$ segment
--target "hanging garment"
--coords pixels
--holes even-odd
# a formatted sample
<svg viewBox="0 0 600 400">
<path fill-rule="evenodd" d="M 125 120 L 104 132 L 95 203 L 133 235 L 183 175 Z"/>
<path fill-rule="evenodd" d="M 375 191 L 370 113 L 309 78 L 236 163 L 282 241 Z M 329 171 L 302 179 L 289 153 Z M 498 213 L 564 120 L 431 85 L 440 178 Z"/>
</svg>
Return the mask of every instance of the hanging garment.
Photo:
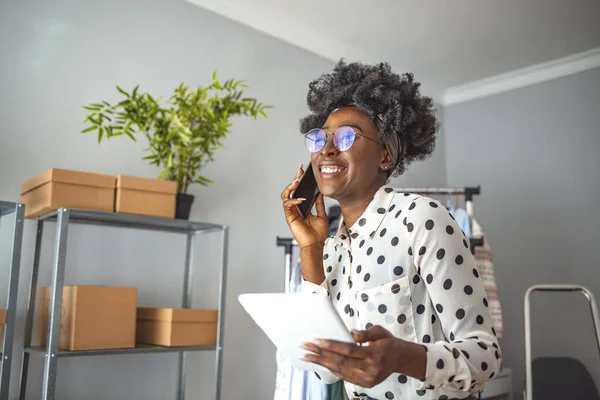
<svg viewBox="0 0 600 400">
<path fill-rule="evenodd" d="M 312 373 L 294 368 L 278 349 L 276 353 L 277 367 L 277 371 L 275 389 L 274 400 L 334 400 L 327 397 L 328 393 L 327 385 L 321 381 Z M 291 272 L 290 281 L 290 293 L 300 292 L 302 279 L 300 262 L 298 262 Z"/>
<path fill-rule="evenodd" d="M 467 211 L 461 208 L 457 208 L 448 203 L 447 208 L 460 227 L 467 237 L 472 238 L 472 234 L 471 229 L 469 218 Z"/>
<path fill-rule="evenodd" d="M 472 218 L 472 226 L 473 238 L 478 239 L 483 238 L 484 243 L 483 246 L 475 246 L 475 259 L 477 267 L 485 288 L 491 316 L 496 332 L 498 338 L 502 338 L 503 330 L 503 323 L 501 306 L 496 284 L 494 270 L 492 253 L 480 224 L 475 218 Z"/>
</svg>

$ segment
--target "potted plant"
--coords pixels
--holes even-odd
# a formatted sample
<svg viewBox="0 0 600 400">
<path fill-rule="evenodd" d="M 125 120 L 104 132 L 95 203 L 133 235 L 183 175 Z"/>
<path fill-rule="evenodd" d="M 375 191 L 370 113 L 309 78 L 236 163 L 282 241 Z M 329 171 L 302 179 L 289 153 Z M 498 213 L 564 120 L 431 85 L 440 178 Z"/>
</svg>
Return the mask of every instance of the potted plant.
<svg viewBox="0 0 600 400">
<path fill-rule="evenodd" d="M 264 105 L 253 98 L 243 96 L 243 89 L 249 88 L 244 82 L 231 79 L 221 84 L 215 71 L 210 85 L 191 89 L 182 83 L 173 93 L 166 105 L 160 105 L 161 98 L 156 99 L 148 93 L 139 93 L 139 84 L 130 93 L 117 86 L 117 90 L 124 96 L 123 100 L 114 105 L 104 101 L 83 106 L 89 112 L 84 122 L 86 126 L 81 133 L 97 132 L 98 144 L 104 139 L 125 135 L 136 141 L 136 135 L 141 133 L 146 136 L 150 146 L 144 150 L 150 154 L 142 158 L 161 168 L 158 178 L 177 182 L 176 218 L 188 219 L 194 196 L 187 192 L 191 183 L 207 185 L 213 181 L 199 173 L 208 162 L 214 161 L 214 152 L 223 147 L 222 140 L 230 133 L 231 123 L 230 118 L 236 116 L 250 116 L 256 119 L 260 115 L 267 118 L 265 110 L 272 107 Z"/>
</svg>

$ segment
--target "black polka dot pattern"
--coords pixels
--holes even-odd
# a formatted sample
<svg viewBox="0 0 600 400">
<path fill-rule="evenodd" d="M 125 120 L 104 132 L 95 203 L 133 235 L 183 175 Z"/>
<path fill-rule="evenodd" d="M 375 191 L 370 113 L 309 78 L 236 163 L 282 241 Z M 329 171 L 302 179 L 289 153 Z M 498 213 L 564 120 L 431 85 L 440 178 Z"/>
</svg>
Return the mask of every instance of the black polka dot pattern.
<svg viewBox="0 0 600 400">
<path fill-rule="evenodd" d="M 443 249 L 439 249 L 436 254 L 436 257 L 438 260 L 442 260 L 444 258 L 445 254 L 445 250 Z"/>
<path fill-rule="evenodd" d="M 470 382 L 474 387 L 470 394 L 475 394 L 482 389 L 486 379 L 495 373 L 500 363 L 501 355 L 489 313 L 489 304 L 471 252 L 469 239 L 445 207 L 426 197 L 400 193 L 385 185 L 375 196 L 364 212 L 348 230 L 343 223 L 335 235 L 326 239 L 322 256 L 327 288 L 331 293 L 334 308 L 349 329 L 368 329 L 376 325 L 381 326 L 399 338 L 421 344 L 427 353 L 428 375 L 424 384 L 405 375 L 393 374 L 382 383 L 370 389 L 357 390 L 374 399 L 425 398 L 447 400 L 455 397 L 444 391 L 469 390 L 465 382 Z M 324 287 L 303 281 L 312 288 L 310 292 L 325 293 Z M 334 376 L 327 376 L 323 381 L 329 381 Z"/>
</svg>

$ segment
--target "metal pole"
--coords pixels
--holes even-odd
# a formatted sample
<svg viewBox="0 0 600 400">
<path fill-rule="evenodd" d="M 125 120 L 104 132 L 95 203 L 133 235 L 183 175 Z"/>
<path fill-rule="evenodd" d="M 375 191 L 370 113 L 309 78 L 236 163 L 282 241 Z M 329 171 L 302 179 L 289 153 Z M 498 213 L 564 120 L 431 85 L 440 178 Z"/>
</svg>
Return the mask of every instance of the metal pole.
<svg viewBox="0 0 600 400">
<path fill-rule="evenodd" d="M 50 307 L 47 340 L 46 356 L 44 362 L 44 368 L 42 394 L 42 400 L 54 400 L 55 396 L 57 372 L 59 335 L 61 315 L 67 245 L 68 224 L 70 213 L 69 209 L 62 208 L 58 210 L 57 220 L 55 246 L 53 260 L 53 267 L 51 287 Z"/>
<path fill-rule="evenodd" d="M 226 284 L 227 274 L 229 235 L 229 226 L 223 226 L 221 265 L 219 284 L 219 295 L 218 318 L 217 348 L 216 351 L 216 400 L 221 400 L 221 391 L 222 371 L 223 357 L 222 353 L 223 349 L 224 327 L 225 318 L 224 318 L 226 302 Z"/>
<path fill-rule="evenodd" d="M 0 369 L 1 370 L 0 385 L 0 399 L 7 400 L 9 395 L 9 388 L 11 367 L 13 340 L 15 327 L 17 294 L 19 277 L 19 270 L 21 258 L 21 252 L 23 235 L 24 211 L 25 208 L 23 204 L 17 203 L 15 206 L 15 220 L 13 232 L 13 241 L 11 259 L 11 266 L 8 279 L 9 279 L 8 296 L 5 326 L 4 333 L 3 349 Z"/>
<path fill-rule="evenodd" d="M 191 308 L 192 303 L 193 281 L 193 267 L 194 255 L 195 233 L 188 233 L 187 235 L 185 267 L 182 306 L 184 308 Z M 179 377 L 178 400 L 185 400 L 187 367 L 187 352 L 179 352 Z"/>
<path fill-rule="evenodd" d="M 32 270 L 29 287 L 29 297 L 27 307 L 27 312 L 24 335 L 24 349 L 31 347 L 32 343 L 33 323 L 36 299 L 36 294 L 38 281 L 40 258 L 42 244 L 44 220 L 38 220 L 37 225 L 37 230 L 35 244 L 34 257 Z M 22 354 L 21 375 L 20 379 L 19 398 L 21 400 L 26 400 L 26 393 L 29 361 L 30 353 L 26 352 L 23 349 Z"/>
<path fill-rule="evenodd" d="M 291 289 L 291 280 L 292 258 L 292 246 L 290 245 L 285 247 L 285 281 L 284 283 L 285 293 L 290 293 Z"/>
<path fill-rule="evenodd" d="M 531 327 L 530 300 L 531 294 L 535 291 L 562 292 L 580 292 L 585 296 L 589 303 L 592 316 L 597 344 L 600 352 L 600 316 L 593 293 L 583 286 L 567 284 L 545 284 L 541 285 L 535 285 L 531 287 L 526 291 L 524 304 L 525 328 L 525 362 L 526 384 L 524 396 L 524 400 L 533 400 L 533 395 L 531 343 Z"/>
</svg>

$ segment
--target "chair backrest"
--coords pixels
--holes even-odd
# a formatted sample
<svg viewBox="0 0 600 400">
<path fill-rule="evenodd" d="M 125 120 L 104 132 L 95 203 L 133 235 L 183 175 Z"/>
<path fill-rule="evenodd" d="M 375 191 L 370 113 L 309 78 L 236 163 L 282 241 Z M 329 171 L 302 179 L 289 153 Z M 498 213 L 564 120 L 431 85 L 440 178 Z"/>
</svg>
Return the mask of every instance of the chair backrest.
<svg viewBox="0 0 600 400">
<path fill-rule="evenodd" d="M 532 367 L 532 372 L 533 400 L 563 400 L 570 399 L 577 400 L 581 399 L 590 400 L 600 400 L 600 396 L 594 382 L 592 377 L 586 368 L 579 360 L 566 357 L 541 357 L 533 360 Z"/>
</svg>

